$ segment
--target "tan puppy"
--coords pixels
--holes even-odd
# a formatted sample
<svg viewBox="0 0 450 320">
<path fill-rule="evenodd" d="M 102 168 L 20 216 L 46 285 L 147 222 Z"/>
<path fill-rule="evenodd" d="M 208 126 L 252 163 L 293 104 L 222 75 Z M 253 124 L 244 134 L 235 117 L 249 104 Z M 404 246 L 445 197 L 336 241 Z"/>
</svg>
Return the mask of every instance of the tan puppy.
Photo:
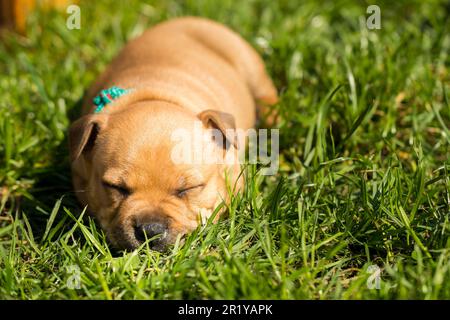
<svg viewBox="0 0 450 320">
<path fill-rule="evenodd" d="M 71 125 L 69 136 L 74 188 L 81 203 L 96 217 L 111 243 L 119 248 L 134 249 L 148 238 L 159 238 L 151 242 L 155 250 L 163 250 L 167 244 L 174 242 L 177 237 L 195 229 L 201 220 L 209 217 L 220 202 L 228 199 L 227 185 L 236 186 L 235 192 L 241 187 L 239 162 L 235 161 L 231 164 L 211 163 L 178 163 L 173 160 L 173 150 L 181 144 L 172 138 L 182 128 L 191 133 L 200 122 L 202 133 L 208 135 L 207 129 L 214 128 L 220 130 L 229 145 L 222 146 L 213 139 L 205 141 L 213 145 L 214 151 L 221 157 L 230 152 L 236 157 L 236 138 L 228 133 L 229 129 L 241 128 L 247 130 L 255 125 L 255 103 L 268 105 L 277 102 L 277 93 L 260 57 L 241 37 L 220 24 L 201 18 L 187 17 L 172 20 L 159 24 L 128 43 L 91 88 L 84 103 L 83 116 Z M 102 112 L 94 113 L 93 99 L 102 90 L 115 86 L 130 90 L 103 108 Z M 193 143 L 192 150 L 197 153 L 198 141 L 187 135 L 186 140 Z"/>
</svg>

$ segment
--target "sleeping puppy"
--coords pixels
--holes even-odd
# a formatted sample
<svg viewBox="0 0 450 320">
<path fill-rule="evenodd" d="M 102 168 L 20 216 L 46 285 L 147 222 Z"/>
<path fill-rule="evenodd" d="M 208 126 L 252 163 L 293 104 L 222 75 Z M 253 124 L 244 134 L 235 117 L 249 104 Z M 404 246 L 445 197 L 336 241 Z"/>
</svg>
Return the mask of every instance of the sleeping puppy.
<svg viewBox="0 0 450 320">
<path fill-rule="evenodd" d="M 256 108 L 277 103 L 277 93 L 261 59 L 252 47 L 238 35 L 223 25 L 202 18 L 186 17 L 164 22 L 146 31 L 139 37 L 129 42 L 90 89 L 84 101 L 83 116 L 71 125 L 69 137 L 73 183 L 78 199 L 98 221 L 112 244 L 119 249 L 134 249 L 147 239 L 155 239 L 150 242 L 153 249 L 162 251 L 179 236 L 190 232 L 211 215 L 220 203 L 229 200 L 229 185 L 236 193 L 242 186 L 238 153 L 241 145 L 233 133 L 237 128 L 246 130 L 255 126 Z M 206 147 L 210 153 L 200 161 L 178 161 L 175 150 L 186 147 L 196 156 Z M 219 159 L 226 157 L 232 161 L 209 161 L 212 155 Z M 189 133 L 194 132 L 201 133 L 201 140 Z"/>
</svg>

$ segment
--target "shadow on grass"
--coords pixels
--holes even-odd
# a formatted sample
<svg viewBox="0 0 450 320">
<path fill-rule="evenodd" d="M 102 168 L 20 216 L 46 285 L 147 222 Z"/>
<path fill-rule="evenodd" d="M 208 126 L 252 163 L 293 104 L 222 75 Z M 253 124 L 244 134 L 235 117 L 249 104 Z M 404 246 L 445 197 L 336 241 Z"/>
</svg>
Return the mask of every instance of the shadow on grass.
<svg viewBox="0 0 450 320">
<path fill-rule="evenodd" d="M 51 161 L 47 166 L 38 171 L 33 172 L 33 176 L 34 184 L 25 197 L 20 200 L 20 214 L 26 214 L 33 232 L 34 237 L 38 239 L 42 238 L 46 228 L 49 216 L 58 200 L 62 198 L 61 206 L 53 224 L 54 226 L 63 219 L 67 219 L 67 215 L 63 213 L 65 207 L 76 216 L 81 213 L 83 209 L 78 202 L 72 185 L 68 143 L 68 130 L 67 128 L 64 138 L 59 145 L 55 148 L 50 156 Z M 70 123 L 77 119 L 81 113 L 81 107 L 83 98 L 80 98 L 73 107 L 69 109 L 68 116 Z M 73 226 L 74 221 L 67 220 L 65 229 Z"/>
<path fill-rule="evenodd" d="M 77 220 L 84 209 L 78 202 L 72 183 L 71 171 L 69 158 L 68 137 L 69 128 L 67 128 L 64 138 L 50 156 L 51 160 L 48 166 L 37 172 L 34 172 L 33 178 L 35 182 L 33 187 L 24 198 L 20 201 L 20 214 L 25 213 L 32 229 L 34 238 L 38 241 L 42 239 L 45 233 L 50 216 L 58 201 L 61 199 L 61 204 L 53 222 L 51 226 L 56 226 L 63 220 L 63 225 L 57 233 L 63 234 L 72 229 L 77 222 L 67 214 L 64 209 L 67 209 Z M 84 97 L 81 97 L 69 111 L 67 115 L 70 124 L 81 116 L 81 108 Z M 82 246 L 87 242 L 85 237 L 78 227 L 73 234 L 74 239 Z M 114 256 L 121 256 L 123 251 L 109 245 L 109 252 Z M 86 226 L 90 225 L 91 216 L 84 214 L 82 223 Z M 96 230 L 100 231 L 101 228 L 95 219 L 92 219 L 95 223 Z"/>
</svg>

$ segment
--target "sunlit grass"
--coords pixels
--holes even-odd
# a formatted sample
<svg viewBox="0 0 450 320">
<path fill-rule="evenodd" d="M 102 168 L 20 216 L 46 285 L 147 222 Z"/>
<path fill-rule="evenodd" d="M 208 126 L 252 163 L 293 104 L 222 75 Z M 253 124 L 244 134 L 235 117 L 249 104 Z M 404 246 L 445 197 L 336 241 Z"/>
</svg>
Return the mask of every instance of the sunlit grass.
<svg viewBox="0 0 450 320">
<path fill-rule="evenodd" d="M 321 5 L 314 1 L 221 1 L 165 1 L 144 3 L 137 1 L 83 1 L 81 7 L 82 21 L 81 30 L 68 30 L 65 25 L 66 13 L 40 12 L 30 18 L 27 37 L 4 33 L 0 46 L 0 298 L 13 299 L 172 299 L 176 298 L 225 299 L 331 299 L 450 298 L 450 134 L 449 73 L 450 31 L 449 8 L 444 1 L 379 2 L 382 17 L 380 30 L 368 30 L 365 25 L 367 3 L 359 1 L 328 1 Z M 108 247 L 103 233 L 77 204 L 71 185 L 67 146 L 67 130 L 71 120 L 79 115 L 79 102 L 91 82 L 128 39 L 161 20 L 180 15 L 201 15 L 223 22 L 239 32 L 261 53 L 280 92 L 280 171 L 276 176 L 263 177 L 250 168 L 245 192 L 231 201 L 228 219 L 200 228 L 166 254 L 150 251 L 146 244 L 134 252 L 117 252 Z M 367 284 L 371 264 L 381 268 L 380 290 L 370 289 Z M 70 289 L 71 265 L 80 269 L 80 289 Z"/>
</svg>

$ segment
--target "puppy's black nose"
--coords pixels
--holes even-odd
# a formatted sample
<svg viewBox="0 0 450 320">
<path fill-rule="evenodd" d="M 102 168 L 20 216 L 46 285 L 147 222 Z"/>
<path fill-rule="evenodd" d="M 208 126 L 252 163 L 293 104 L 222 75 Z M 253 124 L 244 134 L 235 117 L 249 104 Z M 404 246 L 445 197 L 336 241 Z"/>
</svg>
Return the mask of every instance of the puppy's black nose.
<svg viewBox="0 0 450 320">
<path fill-rule="evenodd" d="M 149 239 L 156 238 L 152 242 L 152 247 L 159 247 L 163 246 L 165 239 L 167 236 L 168 230 L 167 225 L 159 222 L 150 222 L 152 223 L 147 223 L 139 225 L 135 227 L 135 231 L 136 237 L 139 241 L 143 242 Z"/>
</svg>

